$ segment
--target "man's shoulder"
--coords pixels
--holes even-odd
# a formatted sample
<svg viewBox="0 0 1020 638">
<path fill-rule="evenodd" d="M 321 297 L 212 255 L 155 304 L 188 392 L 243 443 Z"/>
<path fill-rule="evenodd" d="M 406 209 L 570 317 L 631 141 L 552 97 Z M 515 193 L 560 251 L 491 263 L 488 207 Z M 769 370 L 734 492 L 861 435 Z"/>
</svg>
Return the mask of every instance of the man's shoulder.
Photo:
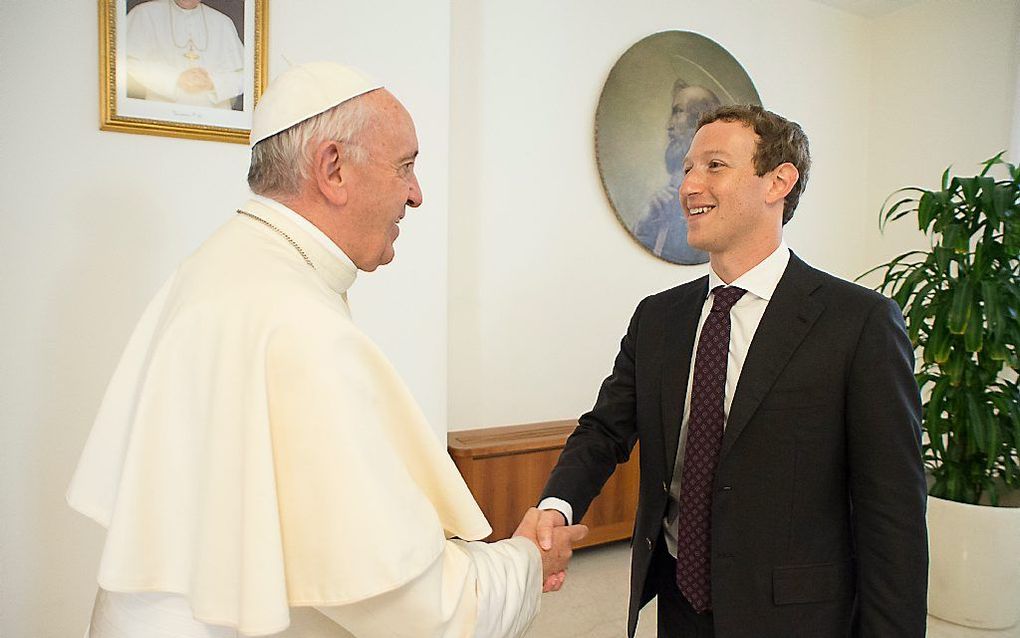
<svg viewBox="0 0 1020 638">
<path fill-rule="evenodd" d="M 645 316 L 649 314 L 656 315 L 669 312 L 680 306 L 687 304 L 703 303 L 707 291 L 708 277 L 705 275 L 690 281 L 644 297 L 638 305 L 634 315 L 641 314 Z"/>
<path fill-rule="evenodd" d="M 653 294 L 646 297 L 643 301 L 653 305 L 666 304 L 681 300 L 690 295 L 697 293 L 707 293 L 708 279 L 707 274 L 690 281 L 686 282 L 673 287 Z"/>
<path fill-rule="evenodd" d="M 856 282 L 829 273 L 818 267 L 812 265 L 794 255 L 790 260 L 789 268 L 793 268 L 796 275 L 799 268 L 803 273 L 805 277 L 813 279 L 821 286 L 831 289 L 831 293 L 857 300 L 869 299 L 873 301 L 886 298 L 879 293 Z"/>
<path fill-rule="evenodd" d="M 823 298 L 842 304 L 851 304 L 859 308 L 865 306 L 869 307 L 876 303 L 889 301 L 887 297 L 876 291 L 858 283 L 833 274 L 814 266 L 808 264 L 792 254 L 788 269 L 788 273 L 793 283 L 810 287 L 813 294 L 819 295 Z"/>
</svg>

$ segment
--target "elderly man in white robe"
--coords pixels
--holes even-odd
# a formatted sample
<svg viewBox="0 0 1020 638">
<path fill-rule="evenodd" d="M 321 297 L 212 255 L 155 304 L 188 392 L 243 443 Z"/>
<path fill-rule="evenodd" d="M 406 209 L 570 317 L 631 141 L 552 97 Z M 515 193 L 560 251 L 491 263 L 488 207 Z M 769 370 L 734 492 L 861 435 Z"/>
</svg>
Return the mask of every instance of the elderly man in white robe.
<svg viewBox="0 0 1020 638">
<path fill-rule="evenodd" d="M 541 591 L 559 589 L 571 547 L 587 531 L 582 525 L 563 529 L 552 551 L 540 552 L 534 534 L 539 512 L 531 510 L 513 538 L 490 544 L 475 542 L 491 533 L 489 525 L 401 379 L 375 345 L 352 323 L 345 295 L 359 270 L 370 271 L 393 260 L 400 219 L 423 200 L 414 170 L 418 146 L 411 116 L 389 92 L 354 70 L 330 63 L 312 63 L 287 70 L 267 89 L 254 114 L 249 183 L 255 195 L 176 270 L 145 311 L 114 374 L 68 492 L 69 505 L 107 527 L 89 638 L 217 638 L 270 635 L 279 638 L 330 638 L 340 636 L 517 636 L 524 632 L 538 610 Z"/>
<path fill-rule="evenodd" d="M 134 7 L 126 16 L 126 54 L 128 75 L 144 88 L 144 99 L 223 109 L 232 108 L 232 100 L 243 93 L 244 49 L 233 21 L 229 17 L 197 0 L 149 0 Z"/>
</svg>

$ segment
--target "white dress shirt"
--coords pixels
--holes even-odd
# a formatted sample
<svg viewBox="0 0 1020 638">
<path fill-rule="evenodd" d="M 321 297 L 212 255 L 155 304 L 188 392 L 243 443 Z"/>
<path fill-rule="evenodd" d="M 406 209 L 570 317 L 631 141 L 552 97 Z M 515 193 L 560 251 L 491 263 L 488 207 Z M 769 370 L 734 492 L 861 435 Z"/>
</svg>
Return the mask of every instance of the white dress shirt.
<svg viewBox="0 0 1020 638">
<path fill-rule="evenodd" d="M 724 399 L 724 414 L 727 419 L 742 369 L 754 335 L 779 282 L 789 263 L 790 252 L 784 241 L 780 246 L 764 260 L 729 284 L 747 291 L 734 305 L 730 311 L 731 324 Z M 677 457 L 670 488 L 668 505 L 663 528 L 669 554 L 675 557 L 677 552 L 677 533 L 680 487 L 690 412 L 690 402 L 695 360 L 702 329 L 714 302 L 714 288 L 727 285 L 710 267 L 709 276 L 709 293 L 703 305 L 691 358 Z"/>
<path fill-rule="evenodd" d="M 727 418 L 743 365 L 755 333 L 770 300 L 789 262 L 790 252 L 784 240 L 776 250 L 754 267 L 729 284 L 747 291 L 730 310 L 731 324 L 724 403 L 724 411 Z M 664 533 L 670 555 L 676 556 L 680 485 L 690 410 L 690 391 L 693 380 L 695 358 L 702 328 L 714 302 L 713 288 L 727 285 L 710 267 L 709 272 L 708 294 L 704 302 L 697 329 L 694 347 L 692 353 L 677 456 L 670 489 L 669 503 L 664 521 Z M 572 506 L 560 498 L 548 497 L 539 504 L 539 509 L 554 509 L 563 513 L 569 525 L 573 522 Z"/>
</svg>

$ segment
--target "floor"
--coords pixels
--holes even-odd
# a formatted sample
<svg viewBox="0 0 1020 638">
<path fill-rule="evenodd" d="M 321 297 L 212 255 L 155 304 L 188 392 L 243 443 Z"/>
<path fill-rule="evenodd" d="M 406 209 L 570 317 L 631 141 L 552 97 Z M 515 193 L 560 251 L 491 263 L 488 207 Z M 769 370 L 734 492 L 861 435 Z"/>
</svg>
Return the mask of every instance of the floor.
<svg viewBox="0 0 1020 638">
<path fill-rule="evenodd" d="M 543 595 L 542 609 L 525 638 L 618 638 L 626 635 L 626 623 L 629 582 L 629 545 L 625 542 L 577 551 L 572 561 L 566 584 L 560 592 Z M 928 638 L 1020 638 L 1020 624 L 1008 630 L 984 631 L 958 626 L 929 616 Z M 650 638 L 655 636 L 655 600 L 641 611 L 637 634 L 637 638 Z"/>
</svg>

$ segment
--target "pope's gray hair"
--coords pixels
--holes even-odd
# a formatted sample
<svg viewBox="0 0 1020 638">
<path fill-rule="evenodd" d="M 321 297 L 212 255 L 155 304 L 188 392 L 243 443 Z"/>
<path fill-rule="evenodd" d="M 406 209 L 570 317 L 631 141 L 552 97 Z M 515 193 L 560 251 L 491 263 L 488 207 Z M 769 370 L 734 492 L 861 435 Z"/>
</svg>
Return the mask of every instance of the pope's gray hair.
<svg viewBox="0 0 1020 638">
<path fill-rule="evenodd" d="M 315 147 L 323 141 L 334 140 L 342 143 L 343 160 L 359 163 L 367 159 L 367 151 L 358 143 L 374 110 L 362 96 L 358 96 L 258 142 L 252 149 L 248 178 L 248 185 L 254 193 L 265 196 L 295 196 L 300 193 L 302 185 L 310 177 Z"/>
</svg>

